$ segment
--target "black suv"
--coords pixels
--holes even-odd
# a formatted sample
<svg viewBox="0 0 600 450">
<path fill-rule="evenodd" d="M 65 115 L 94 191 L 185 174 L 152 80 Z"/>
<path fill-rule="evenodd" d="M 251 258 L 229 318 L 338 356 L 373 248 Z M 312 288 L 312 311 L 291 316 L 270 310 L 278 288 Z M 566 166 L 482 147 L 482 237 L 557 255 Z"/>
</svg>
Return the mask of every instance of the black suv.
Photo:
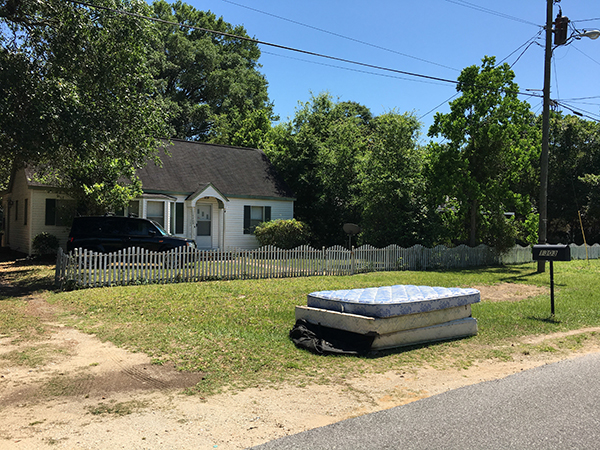
<svg viewBox="0 0 600 450">
<path fill-rule="evenodd" d="M 193 240 L 177 237 L 169 234 L 157 223 L 151 220 L 139 218 L 108 216 L 89 217 L 75 217 L 74 219 L 67 243 L 67 251 L 69 252 L 76 248 L 81 248 L 104 253 L 114 252 L 129 247 L 137 247 L 155 251 L 167 251 L 177 247 L 196 247 Z"/>
</svg>

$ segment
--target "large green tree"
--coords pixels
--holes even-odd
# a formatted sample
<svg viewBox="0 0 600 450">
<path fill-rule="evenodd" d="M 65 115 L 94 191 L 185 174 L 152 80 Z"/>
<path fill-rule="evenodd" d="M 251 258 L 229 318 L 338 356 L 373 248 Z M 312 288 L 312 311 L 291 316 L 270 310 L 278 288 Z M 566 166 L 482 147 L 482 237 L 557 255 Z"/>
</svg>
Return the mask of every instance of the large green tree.
<svg viewBox="0 0 600 450">
<path fill-rule="evenodd" d="M 418 144 L 420 124 L 413 114 L 389 112 L 375 118 L 372 122 L 372 133 L 365 154 L 361 160 L 359 173 L 360 189 L 358 200 L 362 217 L 361 223 L 364 230 L 362 241 L 378 247 L 394 244 L 409 247 L 418 243 L 430 245 L 435 243 L 437 216 L 429 214 L 426 199 L 426 185 L 423 173 L 425 158 L 425 149 Z"/>
<path fill-rule="evenodd" d="M 255 42 L 203 31 L 197 28 L 206 29 L 237 36 L 249 37 L 242 26 L 233 26 L 210 12 L 201 11 L 181 1 L 170 4 L 163 0 L 153 2 L 154 16 L 165 21 L 180 23 L 186 26 L 157 25 L 159 36 L 154 57 L 155 76 L 159 82 L 161 92 L 168 101 L 172 112 L 171 124 L 175 130 L 175 137 L 180 138 L 229 144 L 236 139 L 248 144 L 256 144 L 256 132 L 247 139 L 240 137 L 240 129 L 246 129 L 250 121 L 261 121 L 265 117 L 272 120 L 272 107 L 268 98 L 266 78 L 259 71 L 260 50 Z"/>
<path fill-rule="evenodd" d="M 511 247 L 518 236 L 524 240 L 532 239 L 531 224 L 535 222 L 534 199 L 536 183 L 536 168 L 539 164 L 539 132 L 528 104 L 518 99 L 519 87 L 514 81 L 515 75 L 507 64 L 496 66 L 494 57 L 484 57 L 481 66 L 471 66 L 464 69 L 458 79 L 457 91 L 462 95 L 450 103 L 450 112 L 446 114 L 437 113 L 428 135 L 441 140 L 430 144 L 430 187 L 454 240 L 467 243 L 472 246 L 483 243 L 493 246 L 500 250 Z M 505 213 L 515 213 L 509 219 Z"/>
<path fill-rule="evenodd" d="M 548 194 L 548 237 L 550 242 L 559 242 L 568 243 L 573 242 L 582 243 L 584 234 L 589 243 L 600 242 L 600 124 L 570 115 L 564 116 L 559 113 L 552 113 L 550 123 L 549 173 Z"/>
<path fill-rule="evenodd" d="M 69 191 L 79 202 L 81 213 L 102 212 L 126 203 L 129 198 L 141 192 L 134 171 L 156 153 L 161 138 L 170 135 L 162 102 L 154 88 L 155 83 L 149 65 L 149 50 L 153 39 L 153 26 L 148 21 L 119 13 L 113 9 L 149 15 L 151 11 L 145 2 L 133 0 L 96 0 L 95 4 L 109 9 L 93 8 L 62 0 L 0 0 L 0 159 L 17 169 L 25 164 L 36 166 L 40 177 L 46 177 Z"/>
<path fill-rule="evenodd" d="M 337 102 L 327 93 L 322 93 L 299 105 L 294 118 L 288 122 L 277 125 L 270 134 L 270 142 L 266 147 L 267 154 L 296 196 L 295 211 L 296 218 L 308 224 L 313 234 L 315 245 L 323 245 L 344 244 L 345 238 L 342 225 L 347 222 L 359 222 L 360 216 L 355 200 L 355 193 L 358 187 L 357 163 L 364 153 L 370 131 L 370 123 L 372 116 L 369 110 L 363 106 L 352 102 Z"/>
<path fill-rule="evenodd" d="M 354 102 L 336 102 L 328 93 L 322 93 L 301 104 L 290 122 L 277 125 L 270 134 L 267 151 L 270 158 L 296 195 L 295 216 L 309 225 L 316 245 L 344 244 L 348 241 L 342 227 L 347 222 L 359 224 L 363 230 L 358 242 L 381 246 L 395 243 L 406 246 L 425 242 L 429 236 L 425 231 L 432 222 L 428 216 L 424 199 L 425 184 L 422 171 L 424 155 L 416 142 L 420 125 L 413 115 L 390 112 L 375 118 L 367 107 Z"/>
</svg>

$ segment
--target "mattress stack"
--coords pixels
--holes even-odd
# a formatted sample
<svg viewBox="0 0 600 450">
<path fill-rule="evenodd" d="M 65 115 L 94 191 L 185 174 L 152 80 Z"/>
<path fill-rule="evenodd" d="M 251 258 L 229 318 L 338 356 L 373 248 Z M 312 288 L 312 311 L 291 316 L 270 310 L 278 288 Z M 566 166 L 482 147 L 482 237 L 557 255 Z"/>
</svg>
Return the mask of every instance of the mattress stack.
<svg viewBox="0 0 600 450">
<path fill-rule="evenodd" d="M 429 342 L 459 338 L 477 334 L 477 320 L 471 316 L 471 304 L 480 302 L 480 292 L 475 289 L 451 288 L 407 285 L 396 285 L 383 287 L 348 290 L 314 292 L 307 296 L 307 306 L 296 306 L 296 321 L 301 320 L 323 327 L 374 337 L 370 350 L 380 350 Z"/>
</svg>

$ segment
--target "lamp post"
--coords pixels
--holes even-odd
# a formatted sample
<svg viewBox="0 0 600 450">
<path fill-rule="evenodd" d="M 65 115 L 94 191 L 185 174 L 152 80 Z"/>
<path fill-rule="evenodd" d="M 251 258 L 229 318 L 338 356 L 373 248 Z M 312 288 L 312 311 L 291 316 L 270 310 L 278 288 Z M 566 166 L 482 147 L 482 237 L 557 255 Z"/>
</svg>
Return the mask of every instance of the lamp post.
<svg viewBox="0 0 600 450">
<path fill-rule="evenodd" d="M 593 40 L 597 39 L 600 35 L 600 30 L 584 30 L 583 32 L 575 35 L 572 37 L 579 40 L 582 37 L 587 37 Z"/>
<path fill-rule="evenodd" d="M 543 94 L 542 135 L 542 144 L 540 166 L 540 182 L 538 244 L 547 244 L 547 226 L 548 220 L 547 213 L 548 181 L 549 147 L 549 121 L 550 99 L 550 85 L 551 67 L 553 27 L 552 29 L 553 4 L 555 0 L 547 0 L 547 14 L 546 19 L 544 79 Z M 597 39 L 600 35 L 600 31 L 596 30 L 585 30 L 581 33 L 574 34 L 569 40 L 573 39 L 581 39 L 581 37 L 587 37 L 591 39 Z M 538 272 L 545 272 L 545 261 L 538 259 Z M 565 41 L 556 45 L 563 45 L 569 42 Z"/>
</svg>

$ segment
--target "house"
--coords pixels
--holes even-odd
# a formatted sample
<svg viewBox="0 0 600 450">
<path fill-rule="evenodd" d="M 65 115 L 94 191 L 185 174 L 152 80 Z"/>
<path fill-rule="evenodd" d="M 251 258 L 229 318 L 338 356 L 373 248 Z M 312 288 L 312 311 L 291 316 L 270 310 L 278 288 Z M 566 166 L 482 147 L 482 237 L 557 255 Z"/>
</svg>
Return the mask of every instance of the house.
<svg viewBox="0 0 600 450">
<path fill-rule="evenodd" d="M 172 234 L 195 239 L 198 247 L 204 249 L 257 248 L 258 244 L 253 232 L 258 223 L 269 220 L 293 218 L 294 197 L 261 150 L 171 139 L 172 144 L 160 150 L 161 168 L 152 162 L 137 172 L 142 182 L 143 195 L 129 203 L 128 207 L 116 214 L 132 214 L 156 221 Z M 65 248 L 75 202 L 58 189 L 35 181 L 33 170 L 26 168 L 13 172 L 7 191 L 2 194 L 2 205 L 5 212 L 2 245 L 23 253 L 32 254 L 32 239 L 43 231 L 55 235 Z"/>
</svg>

